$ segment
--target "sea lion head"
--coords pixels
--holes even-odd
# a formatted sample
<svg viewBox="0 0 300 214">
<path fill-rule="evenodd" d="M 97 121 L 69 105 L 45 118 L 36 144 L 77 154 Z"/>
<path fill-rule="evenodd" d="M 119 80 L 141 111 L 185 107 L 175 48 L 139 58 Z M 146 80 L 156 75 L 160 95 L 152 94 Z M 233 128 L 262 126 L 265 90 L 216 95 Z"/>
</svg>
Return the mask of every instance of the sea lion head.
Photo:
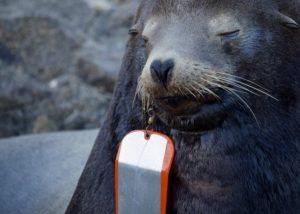
<svg viewBox="0 0 300 214">
<path fill-rule="evenodd" d="M 141 99 L 145 109 L 152 105 L 160 120 L 171 128 L 187 131 L 205 131 L 219 126 L 235 111 L 241 111 L 251 117 L 252 122 L 258 123 L 260 119 L 257 115 L 257 111 L 263 111 L 265 105 L 272 105 L 276 106 L 278 102 L 284 102 L 286 93 L 297 94 L 290 89 L 296 84 L 294 80 L 300 74 L 295 69 L 296 58 L 295 53 L 299 51 L 299 26 L 296 18 L 280 12 L 276 1 L 190 1 L 154 1 L 144 22 L 138 22 L 131 30 L 131 34 L 140 36 L 145 57 L 145 63 L 138 82 L 137 93 Z"/>
</svg>

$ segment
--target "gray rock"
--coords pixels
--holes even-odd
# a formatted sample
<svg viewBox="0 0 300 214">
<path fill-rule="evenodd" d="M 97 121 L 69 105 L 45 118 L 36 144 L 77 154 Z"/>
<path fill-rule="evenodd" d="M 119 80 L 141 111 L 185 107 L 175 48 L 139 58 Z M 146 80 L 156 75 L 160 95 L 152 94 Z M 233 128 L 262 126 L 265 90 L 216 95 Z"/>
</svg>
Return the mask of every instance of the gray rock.
<svg viewBox="0 0 300 214">
<path fill-rule="evenodd" d="M 39 115 L 33 122 L 33 133 L 50 132 L 55 131 L 55 127 L 54 122 L 50 119 L 49 119 L 47 115 Z"/>
<path fill-rule="evenodd" d="M 17 0 L 13 1 L 4 0 L 0 2 L 0 137 L 16 135 L 27 133 L 53 131 L 58 130 L 91 128 L 100 126 L 107 108 L 121 62 L 127 38 L 127 31 L 130 25 L 132 17 L 139 1 L 135 0 L 118 1 L 98 0 Z"/>
<path fill-rule="evenodd" d="M 1 186 L 0 197 L 0 213 L 7 214 L 63 214 L 72 196 L 79 178 L 81 174 L 97 135 L 97 130 L 89 131 L 65 132 L 52 134 L 30 135 L 21 137 L 4 139 L 0 140 L 0 182 Z"/>
</svg>

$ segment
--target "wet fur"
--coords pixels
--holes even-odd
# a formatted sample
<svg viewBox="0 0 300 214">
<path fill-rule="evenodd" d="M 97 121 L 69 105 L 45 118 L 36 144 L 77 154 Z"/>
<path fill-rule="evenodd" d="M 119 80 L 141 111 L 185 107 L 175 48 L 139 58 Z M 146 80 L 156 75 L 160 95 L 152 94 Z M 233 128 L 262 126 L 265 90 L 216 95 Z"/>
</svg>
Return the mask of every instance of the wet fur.
<svg viewBox="0 0 300 214">
<path fill-rule="evenodd" d="M 259 84 L 269 88 L 271 92 L 279 101 L 275 101 L 269 97 L 263 96 L 248 95 L 247 99 L 259 121 L 259 127 L 244 107 L 237 107 L 234 111 L 228 112 L 227 118 L 219 128 L 203 133 L 182 132 L 175 130 L 171 130 L 158 120 L 157 128 L 172 137 L 175 142 L 176 150 L 176 155 L 170 178 L 170 184 L 167 213 L 299 213 L 300 205 L 300 91 L 299 81 L 300 77 L 300 32 L 289 30 L 283 31 L 282 26 L 272 25 L 274 33 L 274 45 L 256 54 L 252 61 L 244 61 L 238 58 L 239 69 L 243 71 L 243 77 L 256 80 Z M 144 53 L 142 39 L 138 35 L 130 38 L 109 112 L 95 144 L 85 169 L 78 184 L 77 189 L 69 206 L 67 213 L 115 213 L 114 186 L 114 162 L 119 142 L 130 130 L 143 128 L 141 103 L 137 98 L 132 106 L 139 76 L 147 59 Z M 249 4 L 265 5 L 270 10 L 278 10 L 300 22 L 300 1 L 253 1 L 235 5 L 241 11 Z M 142 27 L 154 6 L 156 13 L 168 13 L 178 1 L 157 0 L 161 3 L 156 6 L 154 1 L 143 1 L 135 19 L 135 23 L 140 23 Z M 236 1 L 208 1 L 187 1 L 182 10 L 187 12 L 193 3 L 198 7 L 208 4 L 221 8 Z"/>
</svg>

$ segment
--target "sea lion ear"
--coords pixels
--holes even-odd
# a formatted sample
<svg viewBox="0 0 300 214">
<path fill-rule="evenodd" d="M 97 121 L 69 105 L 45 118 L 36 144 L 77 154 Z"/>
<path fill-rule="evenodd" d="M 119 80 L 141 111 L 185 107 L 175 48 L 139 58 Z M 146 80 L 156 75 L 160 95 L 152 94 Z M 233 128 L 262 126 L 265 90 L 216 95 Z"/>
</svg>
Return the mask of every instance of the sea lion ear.
<svg viewBox="0 0 300 214">
<path fill-rule="evenodd" d="M 288 16 L 283 14 L 283 13 L 278 12 L 279 17 L 280 19 L 280 23 L 284 26 L 291 29 L 299 29 L 300 27 L 299 25 L 295 20 Z"/>
</svg>

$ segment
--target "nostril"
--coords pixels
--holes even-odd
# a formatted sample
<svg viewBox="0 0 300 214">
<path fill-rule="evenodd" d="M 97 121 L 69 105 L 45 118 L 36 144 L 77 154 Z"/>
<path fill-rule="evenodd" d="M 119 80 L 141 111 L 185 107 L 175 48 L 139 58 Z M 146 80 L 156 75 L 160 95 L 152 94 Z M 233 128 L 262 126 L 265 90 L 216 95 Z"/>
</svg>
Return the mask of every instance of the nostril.
<svg viewBox="0 0 300 214">
<path fill-rule="evenodd" d="M 160 71 L 162 66 L 162 64 L 160 60 L 154 60 L 151 65 L 150 68 L 152 73 L 153 72 L 156 73 L 154 74 L 158 76 L 160 75 Z"/>
<path fill-rule="evenodd" d="M 174 61 L 171 59 L 170 59 L 163 62 L 162 62 L 159 60 L 154 60 L 151 65 L 150 68 L 152 78 L 157 82 L 160 83 L 166 88 L 167 82 L 169 81 L 170 77 L 170 75 L 174 67 Z"/>
<path fill-rule="evenodd" d="M 174 61 L 170 59 L 168 60 L 166 60 L 162 65 L 162 71 L 167 79 L 168 76 L 169 74 L 173 69 L 174 67 Z"/>
</svg>

